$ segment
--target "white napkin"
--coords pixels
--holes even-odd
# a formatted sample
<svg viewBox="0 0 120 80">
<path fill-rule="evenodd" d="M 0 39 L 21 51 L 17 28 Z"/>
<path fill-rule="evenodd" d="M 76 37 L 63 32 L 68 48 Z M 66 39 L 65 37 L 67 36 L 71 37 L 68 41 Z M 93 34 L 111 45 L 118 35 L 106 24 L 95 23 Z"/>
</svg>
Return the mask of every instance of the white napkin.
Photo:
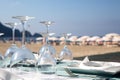
<svg viewBox="0 0 120 80">
<path fill-rule="evenodd" d="M 8 71 L 1 69 L 0 70 L 0 80 L 25 80 L 20 77 Z"/>
</svg>

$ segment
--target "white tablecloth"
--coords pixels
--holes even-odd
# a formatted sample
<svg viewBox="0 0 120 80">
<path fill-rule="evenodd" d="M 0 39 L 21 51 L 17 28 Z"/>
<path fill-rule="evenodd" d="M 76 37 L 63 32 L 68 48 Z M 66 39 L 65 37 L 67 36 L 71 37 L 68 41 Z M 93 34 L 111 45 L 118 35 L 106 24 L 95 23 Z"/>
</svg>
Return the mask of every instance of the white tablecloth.
<svg viewBox="0 0 120 80">
<path fill-rule="evenodd" d="M 7 68 L 0 68 L 0 80 L 92 80 L 90 79 L 82 78 L 74 77 L 64 76 L 60 76 L 53 74 L 42 74 L 39 72 L 27 72 L 18 70 L 11 68 L 13 69 Z"/>
<path fill-rule="evenodd" d="M 37 68 L 33 67 L 24 67 L 16 68 L 18 67 L 12 68 L 0 68 L 0 80 L 94 80 L 98 79 L 100 80 L 98 76 L 92 75 L 94 76 L 89 75 L 79 74 L 79 76 L 72 77 L 65 71 L 63 67 L 66 65 L 67 65 L 72 62 L 72 63 L 76 64 L 74 63 L 78 61 L 72 61 L 68 62 L 67 60 L 67 63 L 58 64 L 56 67 L 57 68 L 56 70 L 56 74 L 45 74 L 41 73 L 38 69 L 37 71 Z M 113 64 L 116 65 L 120 65 L 119 63 L 111 63 L 113 66 Z M 116 80 L 120 80 L 118 79 L 113 79 Z M 101 80 L 103 80 L 102 78 Z"/>
</svg>

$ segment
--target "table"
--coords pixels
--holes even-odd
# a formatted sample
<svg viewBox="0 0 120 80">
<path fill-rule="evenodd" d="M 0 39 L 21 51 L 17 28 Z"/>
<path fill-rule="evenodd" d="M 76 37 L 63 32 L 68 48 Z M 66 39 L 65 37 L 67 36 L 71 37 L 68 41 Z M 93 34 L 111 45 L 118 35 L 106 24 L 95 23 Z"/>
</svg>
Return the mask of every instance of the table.
<svg viewBox="0 0 120 80">
<path fill-rule="evenodd" d="M 65 63 L 67 62 L 63 63 L 65 62 L 58 64 L 57 63 L 56 69 L 56 73 L 54 74 L 44 74 L 40 72 L 37 68 L 33 67 L 19 67 L 15 68 L 17 67 L 11 68 L 0 68 L 0 80 L 95 80 L 99 79 L 100 80 L 100 77 L 99 77 L 95 75 L 89 75 L 81 74 L 77 74 L 77 76 L 71 76 L 65 71 L 64 67 L 69 64 L 72 63 L 79 62 L 75 60 L 74 60 L 69 62 Z M 120 79 L 115 79 L 114 77 L 114 80 L 118 80 Z"/>
</svg>

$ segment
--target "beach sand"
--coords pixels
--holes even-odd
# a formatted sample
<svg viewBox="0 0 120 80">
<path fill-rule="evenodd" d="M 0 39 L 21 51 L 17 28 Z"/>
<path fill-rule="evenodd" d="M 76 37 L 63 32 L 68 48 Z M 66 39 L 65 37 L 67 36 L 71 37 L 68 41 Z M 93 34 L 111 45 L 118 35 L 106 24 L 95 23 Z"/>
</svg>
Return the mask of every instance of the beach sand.
<svg viewBox="0 0 120 80">
<path fill-rule="evenodd" d="M 120 46 L 108 46 L 110 47 L 106 46 L 84 46 L 72 45 L 74 46 L 68 45 L 68 47 L 71 51 L 73 54 L 74 59 L 81 60 L 86 56 L 89 56 L 90 60 L 107 61 L 113 61 L 120 62 Z M 41 43 L 33 43 L 29 44 L 25 44 L 27 45 L 25 46 L 33 52 L 38 53 L 39 49 L 43 46 L 42 45 Z M 0 42 L 0 53 L 4 55 L 6 50 L 10 47 L 12 42 L 5 42 L 7 43 Z M 59 46 L 54 46 L 56 50 L 57 54 L 58 56 L 60 52 L 64 46 L 65 45 L 57 45 Z M 20 47 L 21 45 L 21 43 L 20 42 L 16 42 L 17 46 Z"/>
</svg>

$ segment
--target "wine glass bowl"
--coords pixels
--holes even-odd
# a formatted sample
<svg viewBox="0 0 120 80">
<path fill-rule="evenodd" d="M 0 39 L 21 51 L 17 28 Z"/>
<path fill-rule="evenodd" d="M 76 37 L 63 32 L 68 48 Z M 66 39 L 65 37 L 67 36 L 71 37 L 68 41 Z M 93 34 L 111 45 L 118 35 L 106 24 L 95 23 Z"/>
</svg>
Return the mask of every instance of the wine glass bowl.
<svg viewBox="0 0 120 80">
<path fill-rule="evenodd" d="M 58 57 L 58 61 L 67 60 L 72 60 L 73 58 L 72 53 L 68 48 L 66 44 L 66 42 L 68 38 L 71 34 L 72 33 L 64 33 L 63 36 L 65 39 L 65 43 L 64 47 L 61 51 Z"/>
<path fill-rule="evenodd" d="M 18 46 L 17 48 L 16 44 L 12 44 L 11 47 L 8 48 L 4 56 L 6 57 L 4 58 L 10 57 L 11 58 L 14 53 L 18 50 Z"/>
<path fill-rule="evenodd" d="M 22 61 L 25 62 L 23 61 L 30 60 L 35 60 L 35 58 L 33 54 L 30 50 L 25 47 L 23 48 L 21 48 L 16 51 L 13 55 L 10 62 L 11 66 L 11 67 L 16 64 Z M 23 62 L 23 64 L 24 64 L 24 63 Z"/>
<path fill-rule="evenodd" d="M 47 48 L 49 48 L 50 53 L 55 59 L 56 55 L 56 51 L 54 47 L 50 45 L 45 45 L 41 47 L 39 51 L 39 56 L 41 56 L 44 52 L 46 49 Z"/>
<path fill-rule="evenodd" d="M 63 49 L 62 49 L 58 58 L 60 60 L 72 60 L 73 59 L 72 52 L 68 49 L 69 48 L 65 45 Z"/>
<path fill-rule="evenodd" d="M 5 24 L 10 26 L 12 29 L 12 38 L 13 42 L 10 48 L 9 47 L 5 54 L 5 57 L 9 56 L 10 58 L 13 54 L 18 48 L 15 43 L 15 29 L 18 24 L 19 26 L 19 23 L 13 22 L 15 23 L 11 22 L 8 22 L 10 23 L 5 23 Z"/>
<path fill-rule="evenodd" d="M 55 60 L 50 51 L 48 46 L 46 46 L 45 48 L 44 46 L 44 50 L 42 54 L 41 53 L 41 57 L 40 55 L 39 58 L 37 62 L 38 69 L 41 71 L 39 72 L 46 73 L 54 73 L 55 71 L 56 60 Z M 41 68 L 39 68 L 39 67 L 40 67 Z"/>
</svg>

